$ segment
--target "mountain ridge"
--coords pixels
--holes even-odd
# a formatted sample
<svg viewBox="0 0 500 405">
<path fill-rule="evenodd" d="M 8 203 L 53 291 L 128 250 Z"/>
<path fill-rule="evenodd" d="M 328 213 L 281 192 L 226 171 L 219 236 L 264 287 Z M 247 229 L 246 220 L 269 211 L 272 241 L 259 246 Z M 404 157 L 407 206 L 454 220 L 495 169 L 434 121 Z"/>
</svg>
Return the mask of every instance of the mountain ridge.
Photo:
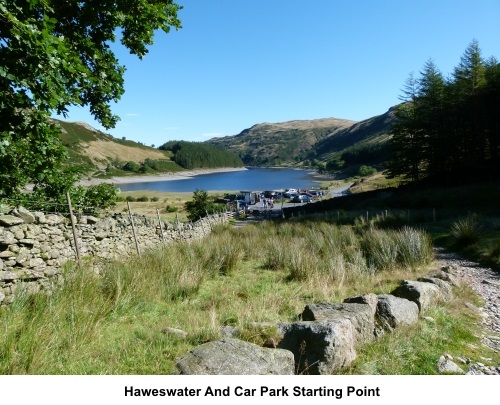
<svg viewBox="0 0 500 405">
<path fill-rule="evenodd" d="M 205 142 L 221 146 L 238 154 L 246 165 L 265 166 L 273 166 L 302 165 L 314 159 L 326 162 L 332 159 L 339 159 L 342 153 L 356 147 L 367 147 L 378 143 L 385 144 L 390 137 L 389 131 L 394 119 L 393 106 L 386 113 L 360 121 L 349 120 L 336 118 L 324 118 L 309 120 L 294 120 L 277 123 L 260 123 L 245 129 L 238 134 L 224 137 L 210 139 Z"/>
</svg>

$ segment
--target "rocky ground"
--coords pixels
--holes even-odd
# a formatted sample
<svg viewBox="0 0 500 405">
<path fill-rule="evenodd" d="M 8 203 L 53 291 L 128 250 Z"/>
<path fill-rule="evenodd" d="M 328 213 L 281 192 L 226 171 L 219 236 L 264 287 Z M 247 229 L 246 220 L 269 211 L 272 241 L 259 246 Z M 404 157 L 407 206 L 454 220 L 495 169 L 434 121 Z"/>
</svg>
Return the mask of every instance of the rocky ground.
<svg viewBox="0 0 500 405">
<path fill-rule="evenodd" d="M 464 283 L 474 290 L 483 299 L 483 306 L 478 308 L 471 304 L 467 303 L 468 307 L 479 312 L 481 316 L 481 324 L 483 332 L 482 341 L 484 345 L 500 353 L 500 273 L 496 272 L 490 268 L 481 267 L 476 263 L 461 258 L 455 254 L 438 249 L 436 253 L 437 262 L 440 267 L 447 267 L 454 274 L 460 277 Z M 493 366 L 485 365 L 491 363 L 491 359 L 484 359 L 484 363 L 480 362 L 473 362 L 469 359 L 465 358 L 455 357 L 454 359 L 447 355 L 444 355 L 445 359 L 459 363 L 464 363 L 468 365 L 468 370 L 467 374 L 500 374 L 500 364 Z"/>
</svg>

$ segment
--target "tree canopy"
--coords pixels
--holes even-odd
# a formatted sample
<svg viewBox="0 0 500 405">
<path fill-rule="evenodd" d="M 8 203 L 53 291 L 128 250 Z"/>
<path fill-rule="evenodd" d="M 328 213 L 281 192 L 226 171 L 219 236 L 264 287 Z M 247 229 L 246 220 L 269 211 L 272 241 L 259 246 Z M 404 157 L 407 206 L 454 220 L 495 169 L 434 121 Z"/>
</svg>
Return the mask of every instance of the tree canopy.
<svg viewBox="0 0 500 405">
<path fill-rule="evenodd" d="M 498 113 L 500 102 L 500 63 L 493 57 L 487 60 L 482 57 L 478 42 L 474 40 L 468 46 L 450 77 L 446 80 L 431 59 L 427 61 L 418 79 L 411 74 L 403 89 L 402 104 L 396 108 L 396 122 L 392 129 L 392 154 L 389 164 L 390 173 L 394 176 L 401 175 L 411 180 L 416 181 L 426 178 L 440 183 L 473 180 L 480 178 L 497 178 L 500 174 L 500 121 Z"/>
<path fill-rule="evenodd" d="M 158 148 L 160 149 L 170 151 L 174 154 L 173 159 L 179 166 L 188 169 L 228 167 L 242 167 L 243 163 L 240 157 L 229 151 L 207 143 L 182 141 L 169 141 Z"/>
<path fill-rule="evenodd" d="M 88 107 L 92 115 L 106 128 L 114 127 L 118 119 L 111 111 L 110 103 L 118 100 L 124 92 L 123 75 L 126 69 L 118 61 L 110 46 L 119 38 L 122 45 L 141 59 L 148 53 L 147 46 L 153 44 L 154 31 L 161 30 L 168 33 L 172 26 L 177 29 L 182 26 L 177 14 L 181 7 L 171 0 L 115 0 L 111 1 L 71 0 L 0 0 L 0 196 L 15 196 L 26 183 L 33 182 L 38 190 L 44 189 L 59 192 L 68 188 L 75 180 L 75 171 L 65 169 L 62 164 L 67 154 L 59 139 L 59 128 L 49 121 L 51 113 L 66 114 L 69 106 Z"/>
</svg>

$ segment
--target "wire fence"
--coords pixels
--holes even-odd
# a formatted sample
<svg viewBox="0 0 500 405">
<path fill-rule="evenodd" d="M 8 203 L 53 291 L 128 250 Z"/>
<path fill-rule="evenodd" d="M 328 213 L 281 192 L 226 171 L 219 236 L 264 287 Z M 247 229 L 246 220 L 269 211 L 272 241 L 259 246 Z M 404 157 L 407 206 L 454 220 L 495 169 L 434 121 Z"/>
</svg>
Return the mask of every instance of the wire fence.
<svg viewBox="0 0 500 405">
<path fill-rule="evenodd" d="M 1 198 L 0 201 L 0 213 L 5 212 L 15 207 L 21 206 L 31 211 L 43 212 L 45 214 L 55 214 L 67 216 L 70 215 L 70 208 L 68 203 L 58 203 L 51 201 L 47 201 L 23 199 Z M 86 215 L 92 215 L 99 211 L 99 208 L 95 207 L 79 205 L 72 205 L 73 214 Z"/>
</svg>

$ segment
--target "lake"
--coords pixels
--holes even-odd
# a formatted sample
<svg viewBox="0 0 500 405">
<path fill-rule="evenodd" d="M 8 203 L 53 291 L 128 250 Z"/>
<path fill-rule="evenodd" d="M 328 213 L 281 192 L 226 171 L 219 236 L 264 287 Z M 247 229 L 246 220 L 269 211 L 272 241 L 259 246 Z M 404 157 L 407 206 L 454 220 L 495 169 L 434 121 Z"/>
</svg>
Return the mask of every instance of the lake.
<svg viewBox="0 0 500 405">
<path fill-rule="evenodd" d="M 238 171 L 204 174 L 184 179 L 163 181 L 121 184 L 116 185 L 123 191 L 147 190 L 160 191 L 183 192 L 192 192 L 198 189 L 214 191 L 223 190 L 231 191 L 248 190 L 275 190 L 287 188 L 300 188 L 309 189 L 318 185 L 318 178 L 314 177 L 312 172 L 296 169 L 266 168 L 250 168 L 247 170 Z"/>
</svg>

